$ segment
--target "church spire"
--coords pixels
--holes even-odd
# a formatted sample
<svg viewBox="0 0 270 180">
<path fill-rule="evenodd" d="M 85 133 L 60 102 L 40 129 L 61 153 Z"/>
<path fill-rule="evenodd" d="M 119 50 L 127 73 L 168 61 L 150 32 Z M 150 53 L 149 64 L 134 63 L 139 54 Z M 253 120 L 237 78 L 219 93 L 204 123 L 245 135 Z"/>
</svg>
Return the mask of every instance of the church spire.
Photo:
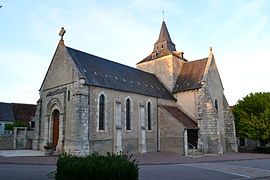
<svg viewBox="0 0 270 180">
<path fill-rule="evenodd" d="M 166 26 L 165 21 L 163 21 L 162 24 L 158 40 L 157 41 L 154 45 L 154 51 L 159 51 L 163 50 L 176 51 L 175 45 L 172 41 L 169 34 L 168 30 Z"/>
<path fill-rule="evenodd" d="M 164 42 L 165 41 L 172 42 L 167 28 L 165 21 L 163 21 L 162 24 L 158 40 L 157 41 L 155 44 Z"/>
</svg>

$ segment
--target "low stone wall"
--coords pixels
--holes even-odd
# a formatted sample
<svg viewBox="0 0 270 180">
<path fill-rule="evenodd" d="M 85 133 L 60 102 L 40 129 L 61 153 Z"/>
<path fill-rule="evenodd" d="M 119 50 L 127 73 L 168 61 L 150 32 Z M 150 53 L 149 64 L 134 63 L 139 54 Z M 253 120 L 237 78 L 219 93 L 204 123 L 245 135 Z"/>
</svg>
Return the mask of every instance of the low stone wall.
<svg viewBox="0 0 270 180">
<path fill-rule="evenodd" d="M 13 148 L 13 143 L 14 145 L 13 139 L 14 141 L 14 135 L 12 134 L 0 134 L 0 150 L 14 149 Z"/>
<path fill-rule="evenodd" d="M 16 136 L 16 140 L 14 137 L 14 132 L 7 134 L 0 134 L 0 150 L 4 150 L 21 149 L 32 149 L 32 143 L 34 135 L 34 131 L 32 130 L 28 130 L 27 129 L 26 134 L 19 130 L 15 135 Z"/>
</svg>

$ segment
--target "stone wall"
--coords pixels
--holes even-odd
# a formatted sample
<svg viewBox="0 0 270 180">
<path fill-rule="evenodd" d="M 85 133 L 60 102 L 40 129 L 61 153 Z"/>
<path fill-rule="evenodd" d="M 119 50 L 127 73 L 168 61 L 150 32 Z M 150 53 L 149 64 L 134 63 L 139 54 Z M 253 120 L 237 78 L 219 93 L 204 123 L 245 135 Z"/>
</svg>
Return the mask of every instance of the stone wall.
<svg viewBox="0 0 270 180">
<path fill-rule="evenodd" d="M 226 151 L 229 152 L 236 152 L 238 151 L 237 144 L 236 136 L 235 125 L 234 117 L 229 107 L 229 105 L 224 95 L 223 98 L 223 104 L 224 112 L 225 128 L 226 146 Z"/>
<path fill-rule="evenodd" d="M 185 128 L 180 122 L 175 119 L 165 111 L 161 108 L 158 108 L 159 130 L 160 128 L 160 151 L 165 152 L 172 152 L 177 153 L 184 154 L 184 128 Z"/>
<path fill-rule="evenodd" d="M 200 102 L 198 108 L 198 116 L 199 138 L 198 144 L 200 148 L 206 153 L 213 153 L 234 152 L 238 152 L 237 148 L 236 139 L 234 119 L 233 115 L 230 109 L 226 99 L 223 94 L 222 114 L 218 113 L 216 108 L 214 107 L 214 103 L 207 88 L 202 88 L 200 98 L 199 96 Z M 220 133 L 220 128 L 224 128 L 224 134 Z M 221 119 L 225 123 L 220 124 Z"/>
<path fill-rule="evenodd" d="M 34 131 L 32 130 L 27 130 L 25 135 L 25 133 L 24 130 L 18 130 L 15 136 L 17 137 L 15 139 L 14 137 L 14 133 L 13 131 L 9 131 L 12 133 L 6 134 L 0 134 L 0 150 L 4 150 L 19 149 L 32 149 L 32 143 L 34 136 Z"/>
<path fill-rule="evenodd" d="M 14 135 L 12 134 L 0 134 L 0 150 L 4 150 L 13 149 L 14 141 Z"/>
<path fill-rule="evenodd" d="M 188 115 L 194 119 L 196 119 L 197 115 L 198 104 L 199 90 L 197 89 L 193 90 L 191 90 L 187 91 L 179 92 L 175 94 L 174 95 L 177 100 L 177 105 L 180 106 L 183 111 Z"/>
<path fill-rule="evenodd" d="M 172 55 L 168 55 L 168 56 L 161 57 L 157 59 L 150 61 L 138 64 L 137 67 L 139 69 L 156 75 L 156 76 L 165 87 L 171 92 L 173 88 L 174 87 L 178 77 L 184 61 Z"/>
<path fill-rule="evenodd" d="M 61 45 L 60 44 L 57 48 L 50 65 L 43 82 L 41 89 L 41 91 L 46 90 L 67 84 L 76 81 L 78 75 L 78 71 L 75 67 L 74 62 L 68 53 L 66 47 Z"/>
<path fill-rule="evenodd" d="M 200 92 L 198 110 L 198 129 L 199 127 L 198 136 L 198 149 L 200 149 L 205 153 L 212 153 L 216 154 L 219 153 L 223 153 L 223 150 L 221 145 L 219 133 L 218 128 L 218 116 L 217 111 L 213 105 L 213 101 L 207 89 L 205 87 L 200 90 Z"/>
<path fill-rule="evenodd" d="M 123 126 L 122 135 L 122 151 L 125 152 L 138 153 L 139 151 L 138 145 L 140 136 L 139 131 L 139 103 L 143 104 L 146 112 L 147 102 L 151 103 L 152 130 L 146 130 L 146 146 L 147 152 L 156 151 L 157 149 L 157 142 L 156 133 L 157 129 L 156 120 L 157 107 L 156 98 L 103 88 L 84 85 L 83 79 L 79 81 L 41 92 L 41 99 L 38 106 L 38 110 L 36 114 L 36 135 L 33 144 L 34 149 L 44 150 L 43 147 L 47 141 L 52 142 L 52 127 L 53 127 L 51 115 L 54 109 L 58 109 L 60 112 L 59 139 L 57 148 L 57 152 L 61 154 L 64 152 L 76 154 L 88 154 L 86 153 L 97 151 L 101 153 L 112 152 L 114 151 L 114 145 L 115 141 L 114 136 L 114 108 L 116 100 L 121 102 L 121 121 Z M 105 97 L 105 131 L 98 131 L 99 102 L 99 98 L 102 93 Z M 125 104 L 128 97 L 131 102 L 131 130 L 129 131 L 124 129 L 125 125 Z M 70 97 L 68 101 L 68 90 L 70 94 Z M 145 127 L 147 127 L 147 122 L 145 122 Z M 41 111 L 39 109 L 41 105 Z"/>
<path fill-rule="evenodd" d="M 157 130 L 157 98 L 137 94 L 119 91 L 103 88 L 98 87 L 90 86 L 90 114 L 90 146 L 91 152 L 96 151 L 102 152 L 115 151 L 115 119 L 115 105 L 116 101 L 121 104 L 121 118 L 120 116 L 122 131 L 121 129 L 122 145 L 122 152 L 138 153 L 140 152 L 139 143 L 140 145 L 141 132 L 141 126 L 145 126 L 146 138 L 146 151 L 149 152 L 157 151 L 157 136 L 156 138 Z M 102 93 L 105 97 L 105 130 L 98 130 L 99 104 L 99 98 Z M 131 108 L 131 130 L 126 130 L 125 127 L 126 123 L 125 119 L 126 111 L 126 100 L 130 98 Z M 148 125 L 147 118 L 147 104 L 149 101 L 151 104 L 151 116 L 152 130 L 147 129 Z M 143 106 L 145 113 L 144 112 L 145 120 L 145 124 L 143 125 L 141 124 L 139 114 L 139 106 Z"/>
<path fill-rule="evenodd" d="M 52 142 L 53 134 L 52 128 L 53 126 L 53 119 L 52 114 L 54 110 L 58 110 L 60 112 L 59 117 L 59 138 L 58 142 L 57 151 L 60 154 L 64 152 L 64 149 L 69 149 L 72 147 L 67 147 L 65 141 L 70 141 L 69 146 L 76 146 L 76 142 L 79 141 L 78 136 L 80 136 L 80 132 L 78 126 L 79 124 L 76 119 L 79 115 L 75 113 L 79 112 L 75 105 L 80 102 L 77 102 L 81 99 L 77 97 L 81 95 L 77 91 L 80 82 L 73 82 L 68 84 L 40 92 L 40 99 L 38 103 L 36 115 L 35 134 L 35 138 L 33 142 L 33 149 L 43 150 L 44 145 L 48 142 Z"/>
</svg>

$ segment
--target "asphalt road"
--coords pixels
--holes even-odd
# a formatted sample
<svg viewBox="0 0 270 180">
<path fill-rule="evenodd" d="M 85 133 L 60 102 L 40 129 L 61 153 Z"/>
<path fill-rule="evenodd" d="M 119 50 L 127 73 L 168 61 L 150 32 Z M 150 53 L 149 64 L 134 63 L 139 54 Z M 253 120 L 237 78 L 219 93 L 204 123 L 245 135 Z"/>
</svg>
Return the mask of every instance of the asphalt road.
<svg viewBox="0 0 270 180">
<path fill-rule="evenodd" d="M 140 180 L 194 180 L 217 180 L 244 179 L 251 179 L 261 177 L 270 176 L 270 159 L 265 159 L 263 160 L 257 160 L 235 161 L 224 162 L 204 163 L 181 164 L 167 165 L 140 165 Z M 0 180 L 37 180 L 48 180 L 47 173 L 55 169 L 55 166 L 49 165 L 27 165 L 5 164 L 0 164 Z"/>
<path fill-rule="evenodd" d="M 3 180 L 46 180 L 48 179 L 47 174 L 48 172 L 52 171 L 57 167 L 50 165 L 25 165 L 7 164 L 0 164 L 0 179 Z"/>
</svg>

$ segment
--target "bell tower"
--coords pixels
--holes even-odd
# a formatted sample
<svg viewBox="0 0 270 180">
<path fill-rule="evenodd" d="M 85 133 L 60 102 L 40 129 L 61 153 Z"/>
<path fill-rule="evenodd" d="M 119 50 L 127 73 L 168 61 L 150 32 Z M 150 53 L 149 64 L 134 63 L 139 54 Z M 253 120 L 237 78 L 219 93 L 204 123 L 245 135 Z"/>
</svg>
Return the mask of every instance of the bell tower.
<svg viewBox="0 0 270 180">
<path fill-rule="evenodd" d="M 184 53 L 180 52 L 177 52 L 176 49 L 175 45 L 172 41 L 167 28 L 165 21 L 163 21 L 161 27 L 161 28 L 158 39 L 154 45 L 153 52 L 144 59 L 138 63 L 137 64 L 137 68 L 139 69 L 156 75 L 159 80 L 164 84 L 167 89 L 171 92 L 176 82 L 183 64 L 186 61 L 183 56 Z"/>
<path fill-rule="evenodd" d="M 158 52 L 167 50 L 172 51 L 176 51 L 175 45 L 172 41 L 169 34 L 168 30 L 164 21 L 163 20 L 162 24 L 158 40 L 157 41 L 154 45 L 154 47 L 153 51 Z"/>
</svg>

